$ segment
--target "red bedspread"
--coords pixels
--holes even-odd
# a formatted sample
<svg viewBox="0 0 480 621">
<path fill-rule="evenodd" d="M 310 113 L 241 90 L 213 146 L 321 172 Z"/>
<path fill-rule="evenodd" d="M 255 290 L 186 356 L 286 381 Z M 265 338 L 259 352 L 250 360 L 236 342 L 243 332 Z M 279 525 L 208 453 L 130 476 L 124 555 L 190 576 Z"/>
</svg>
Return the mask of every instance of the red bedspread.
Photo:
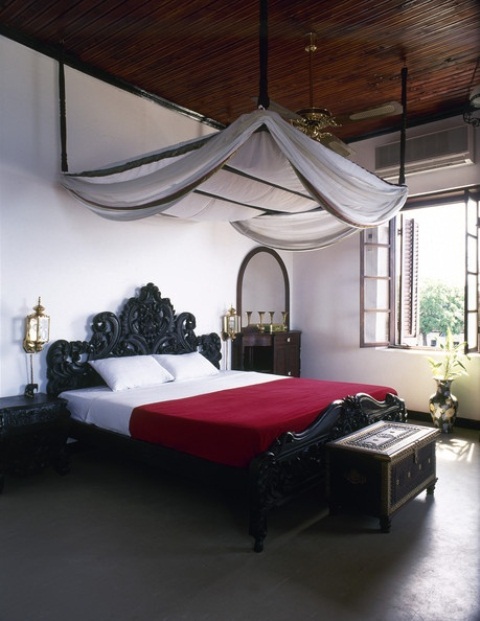
<svg viewBox="0 0 480 621">
<path fill-rule="evenodd" d="M 233 466 L 246 467 L 255 456 L 265 451 L 280 434 L 287 431 L 299 432 L 308 427 L 329 404 L 335 400 L 362 392 L 369 394 L 378 400 L 384 400 L 387 393 L 397 394 L 393 388 L 360 384 L 293 378 L 288 378 L 252 386 L 236 388 L 187 398 L 155 403 L 138 407 L 133 410 L 130 422 L 130 432 L 133 438 L 159 444 L 215 462 Z"/>
</svg>

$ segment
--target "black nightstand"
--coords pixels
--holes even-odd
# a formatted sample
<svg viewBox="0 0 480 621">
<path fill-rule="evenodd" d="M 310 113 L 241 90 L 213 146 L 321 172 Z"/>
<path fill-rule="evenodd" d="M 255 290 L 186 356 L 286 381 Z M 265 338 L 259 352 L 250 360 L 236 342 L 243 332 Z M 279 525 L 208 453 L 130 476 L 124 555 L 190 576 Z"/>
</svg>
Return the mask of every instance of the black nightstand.
<svg viewBox="0 0 480 621">
<path fill-rule="evenodd" d="M 0 397 L 0 494 L 3 490 L 5 473 L 28 474 L 40 471 L 47 466 L 52 465 L 59 474 L 66 474 L 69 469 L 69 460 L 66 448 L 69 424 L 69 413 L 66 407 L 66 400 L 38 392 L 32 399 L 24 396 Z"/>
</svg>

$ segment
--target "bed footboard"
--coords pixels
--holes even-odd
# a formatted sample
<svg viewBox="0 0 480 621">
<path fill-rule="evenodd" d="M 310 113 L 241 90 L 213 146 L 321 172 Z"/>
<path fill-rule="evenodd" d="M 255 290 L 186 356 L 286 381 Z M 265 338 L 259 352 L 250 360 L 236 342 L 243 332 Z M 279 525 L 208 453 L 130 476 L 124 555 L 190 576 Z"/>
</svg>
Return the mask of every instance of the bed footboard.
<svg viewBox="0 0 480 621">
<path fill-rule="evenodd" d="M 363 393 L 333 402 L 323 414 L 311 425 L 301 433 L 288 432 L 279 437 L 267 451 L 252 461 L 249 474 L 249 486 L 250 516 L 249 533 L 254 539 L 254 552 L 263 551 L 267 530 L 267 515 L 272 508 L 280 505 L 302 492 L 313 487 L 325 487 L 326 479 L 326 459 L 325 444 L 329 441 L 343 436 L 380 420 L 406 422 L 407 416 L 404 401 L 395 395 L 389 394 L 382 403 Z"/>
</svg>

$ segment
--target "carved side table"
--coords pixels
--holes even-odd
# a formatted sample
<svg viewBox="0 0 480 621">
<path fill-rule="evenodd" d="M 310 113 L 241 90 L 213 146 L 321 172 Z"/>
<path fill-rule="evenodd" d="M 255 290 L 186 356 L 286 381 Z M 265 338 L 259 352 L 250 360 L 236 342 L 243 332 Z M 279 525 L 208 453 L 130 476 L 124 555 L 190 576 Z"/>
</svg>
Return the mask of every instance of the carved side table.
<svg viewBox="0 0 480 621">
<path fill-rule="evenodd" d="M 69 469 L 69 461 L 66 444 L 69 425 L 69 413 L 64 399 L 40 393 L 31 398 L 23 396 L 0 397 L 0 494 L 3 490 L 5 474 L 27 474 L 41 471 L 45 467 L 51 465 L 61 474 L 67 473 Z"/>
</svg>

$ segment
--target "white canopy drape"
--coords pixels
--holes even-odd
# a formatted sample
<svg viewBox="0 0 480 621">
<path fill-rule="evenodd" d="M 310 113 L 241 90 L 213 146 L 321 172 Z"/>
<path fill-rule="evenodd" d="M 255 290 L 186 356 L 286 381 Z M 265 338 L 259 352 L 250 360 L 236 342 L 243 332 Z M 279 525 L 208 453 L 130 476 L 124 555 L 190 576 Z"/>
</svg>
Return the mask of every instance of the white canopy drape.
<svg viewBox="0 0 480 621">
<path fill-rule="evenodd" d="M 267 246 L 289 250 L 309 250 L 328 246 L 362 228 L 376 226 L 390 220 L 401 208 L 407 199 L 407 187 L 388 183 L 308 137 L 280 117 L 276 112 L 257 110 L 241 117 L 225 129 L 213 135 L 179 144 L 132 161 L 119 163 L 99 170 L 64 175 L 62 182 L 69 192 L 98 215 L 115 220 L 132 220 L 161 214 L 184 219 L 229 221 L 241 233 Z"/>
</svg>

